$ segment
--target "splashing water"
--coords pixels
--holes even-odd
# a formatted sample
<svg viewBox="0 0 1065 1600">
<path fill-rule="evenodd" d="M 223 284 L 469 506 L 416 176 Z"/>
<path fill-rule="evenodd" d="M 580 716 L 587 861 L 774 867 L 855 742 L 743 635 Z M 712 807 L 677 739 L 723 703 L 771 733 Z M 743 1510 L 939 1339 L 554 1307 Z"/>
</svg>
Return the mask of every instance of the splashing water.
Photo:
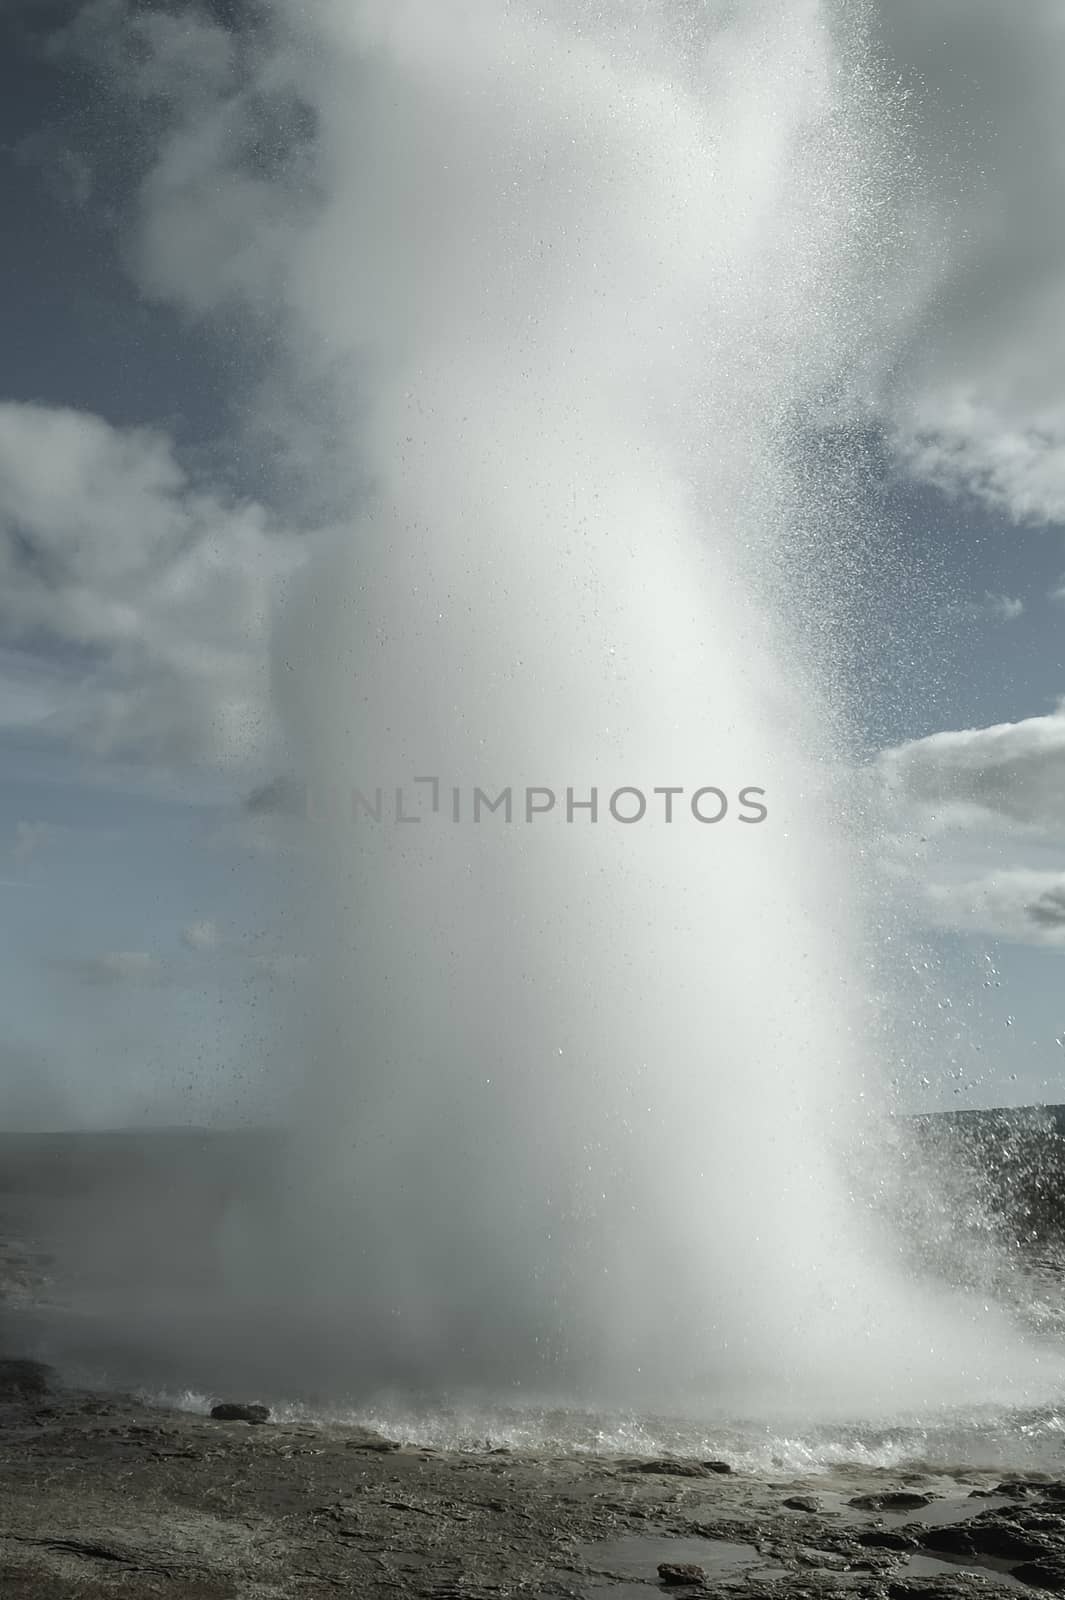
<svg viewBox="0 0 1065 1600">
<path fill-rule="evenodd" d="M 673 6 L 345 0 L 288 23 L 293 60 L 313 59 L 320 194 L 297 252 L 287 323 L 307 371 L 330 390 L 364 508 L 321 549 L 287 604 L 276 643 L 278 695 L 315 807 L 314 980 L 307 988 L 298 1180 L 287 1223 L 292 1291 L 312 1308 L 320 1366 L 350 1388 L 468 1385 L 693 1410 L 861 1415 L 1053 1391 L 1061 1373 L 992 1309 L 907 1282 L 889 1244 L 849 1192 L 842 1155 L 869 1145 L 877 1092 L 864 918 L 836 756 L 845 715 L 817 611 L 816 563 L 802 558 L 817 523 L 839 530 L 802 445 L 820 410 L 856 390 L 889 331 L 881 303 L 889 244 L 891 112 L 853 37 L 813 0 Z M 697 820 L 690 797 L 713 786 L 729 803 L 720 822 Z M 475 791 L 511 791 L 513 812 L 473 808 Z M 738 796 L 763 790 L 764 822 Z"/>
</svg>

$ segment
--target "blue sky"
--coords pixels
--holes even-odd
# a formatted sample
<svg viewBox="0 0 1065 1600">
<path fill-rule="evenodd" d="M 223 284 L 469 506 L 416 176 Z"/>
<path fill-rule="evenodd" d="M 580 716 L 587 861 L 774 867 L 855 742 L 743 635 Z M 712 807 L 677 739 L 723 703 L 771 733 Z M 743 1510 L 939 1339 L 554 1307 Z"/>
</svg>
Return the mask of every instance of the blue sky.
<svg viewBox="0 0 1065 1600">
<path fill-rule="evenodd" d="M 290 904 L 291 851 L 242 802 L 285 764 L 270 712 L 270 626 L 275 599 L 339 496 L 319 489 L 324 451 L 313 437 L 325 388 L 301 383 L 270 296 L 297 271 L 294 239 L 330 178 L 315 167 L 314 98 L 323 40 L 300 61 L 282 26 L 268 46 L 234 8 L 58 1 L 5 7 L 0 72 L 0 163 L 7 218 L 0 260 L 0 996 L 8 1115 L 13 1122 L 171 1120 L 260 1115 L 303 956 Z M 1065 899 L 1064 715 L 1065 441 L 1065 225 L 1056 202 L 1065 162 L 1057 112 L 1065 29 L 1049 2 L 1008 16 L 989 5 L 885 0 L 878 24 L 883 84 L 901 72 L 912 95 L 897 117 L 921 178 L 897 197 L 908 291 L 880 328 L 841 453 L 859 461 L 868 530 L 850 659 L 857 728 L 853 751 L 888 795 L 881 847 L 936 990 L 966 1015 L 981 1060 L 958 1086 L 945 1061 L 915 1093 L 934 1104 L 1065 1099 Z M 300 78 L 301 116 L 283 85 Z"/>
<path fill-rule="evenodd" d="M 254 843 L 236 843 L 248 777 L 202 765 L 148 764 L 55 739 L 39 729 L 94 656 L 60 639 L 20 640 L 0 649 L 1 790 L 0 993 L 10 1058 L 10 1115 L 16 1120 L 196 1120 L 224 1105 L 235 1115 L 259 1115 L 257 1073 L 273 1029 L 269 959 L 276 946 L 277 878 Z M 138 165 L 126 153 L 135 125 L 120 97 L 106 103 L 80 62 L 49 60 L 47 43 L 78 9 L 59 5 L 8 14 L 0 99 L 0 161 L 9 219 L 0 269 L 4 305 L 4 398 L 91 414 L 118 428 L 147 424 L 164 430 L 187 461 L 212 461 L 218 474 L 239 477 L 238 451 L 217 445 L 229 421 L 231 389 L 254 368 L 254 356 L 238 336 L 224 341 L 165 304 L 146 304 L 128 271 L 122 215 Z M 150 955 L 154 966 L 112 961 L 123 955 Z"/>
</svg>

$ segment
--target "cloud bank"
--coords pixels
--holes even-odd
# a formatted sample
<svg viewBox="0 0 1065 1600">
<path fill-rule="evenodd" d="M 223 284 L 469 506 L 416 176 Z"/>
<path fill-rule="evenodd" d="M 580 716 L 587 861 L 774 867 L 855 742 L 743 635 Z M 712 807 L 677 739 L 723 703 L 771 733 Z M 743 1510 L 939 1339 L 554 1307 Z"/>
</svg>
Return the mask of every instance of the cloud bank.
<svg viewBox="0 0 1065 1600">
<path fill-rule="evenodd" d="M 881 752 L 875 768 L 896 832 L 888 838 L 901 874 L 919 898 L 931 923 L 942 928 L 979 933 L 1027 944 L 1065 948 L 1065 703 L 1051 714 L 988 727 L 939 733 Z"/>
<path fill-rule="evenodd" d="M 910 87 L 907 113 L 925 180 L 920 206 L 937 265 L 930 275 L 928 300 L 917 307 L 908 343 L 883 400 L 888 429 L 903 469 L 952 494 L 977 497 L 1019 525 L 1065 521 L 1065 407 L 1060 403 L 1065 366 L 1065 211 L 1050 201 L 1065 181 L 1065 140 L 1058 108 L 1065 65 L 1065 15 L 1055 0 L 1034 0 L 1010 11 L 989 0 L 881 0 L 875 11 L 875 30 L 892 66 Z"/>
<path fill-rule="evenodd" d="M 271 732 L 266 649 L 279 589 L 303 558 L 299 538 L 276 529 L 264 507 L 198 484 L 179 462 L 169 438 L 154 429 L 116 429 L 100 418 L 64 409 L 9 401 L 0 404 L 0 716 L 69 740 L 100 755 L 131 756 L 163 763 L 240 764 L 269 743 Z"/>
</svg>

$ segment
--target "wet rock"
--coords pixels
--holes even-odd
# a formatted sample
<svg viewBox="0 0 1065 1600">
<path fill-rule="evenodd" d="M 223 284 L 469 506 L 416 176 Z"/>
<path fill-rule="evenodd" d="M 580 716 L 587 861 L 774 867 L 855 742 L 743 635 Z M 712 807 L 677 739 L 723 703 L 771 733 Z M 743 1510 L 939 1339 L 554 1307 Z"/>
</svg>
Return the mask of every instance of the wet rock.
<svg viewBox="0 0 1065 1600">
<path fill-rule="evenodd" d="M 857 1574 L 866 1573 L 882 1576 L 898 1570 L 900 1563 L 900 1553 L 886 1550 L 877 1551 L 852 1549 L 847 1557 L 847 1571 Z"/>
<path fill-rule="evenodd" d="M 952 1555 L 964 1556 L 972 1558 L 976 1555 L 976 1548 L 969 1525 L 954 1525 L 930 1529 L 922 1536 L 921 1543 L 926 1549 Z"/>
<path fill-rule="evenodd" d="M 252 1424 L 261 1424 L 270 1420 L 270 1412 L 267 1406 L 256 1403 L 250 1404 L 225 1402 L 214 1405 L 211 1410 L 210 1415 L 213 1420 L 226 1421 L 240 1421 Z"/>
<path fill-rule="evenodd" d="M 732 1474 L 734 1469 L 727 1461 L 716 1460 L 707 1460 L 701 1464 L 708 1470 L 713 1473 L 724 1475 Z"/>
<path fill-rule="evenodd" d="M 401 1448 L 399 1443 L 386 1437 L 371 1429 L 364 1429 L 360 1428 L 353 1430 L 353 1436 L 345 1440 L 345 1448 L 371 1452 L 384 1453 L 396 1451 Z"/>
<path fill-rule="evenodd" d="M 1053 1555 L 1053 1548 L 1044 1537 L 1006 1523 L 973 1529 L 973 1543 L 978 1552 L 984 1555 L 1012 1559 L 1038 1559 Z"/>
<path fill-rule="evenodd" d="M 1044 1510 L 1011 1507 L 1003 1509 L 1000 1516 L 1031 1532 L 1037 1532 L 1046 1537 L 1057 1539 L 1065 1539 L 1065 1517 L 1059 1514 L 1051 1514 Z"/>
<path fill-rule="evenodd" d="M 904 1490 L 878 1492 L 852 1497 L 848 1504 L 858 1509 L 873 1511 L 903 1511 L 919 1509 L 931 1503 L 934 1496 L 928 1493 Z"/>
<path fill-rule="evenodd" d="M 47 1395 L 51 1390 L 55 1375 L 52 1369 L 43 1363 L 31 1359 L 13 1358 L 0 1358 L 0 1398 L 26 1398 Z"/>
<path fill-rule="evenodd" d="M 820 1514 L 821 1508 L 819 1503 L 814 1497 L 798 1495 L 789 1497 L 783 1500 L 782 1504 L 784 1508 L 811 1514 Z"/>
<path fill-rule="evenodd" d="M 1065 1561 L 1057 1559 L 1048 1559 L 1024 1563 L 1012 1569 L 1012 1577 L 1031 1586 L 1052 1591 L 1065 1591 Z"/>
<path fill-rule="evenodd" d="M 968 1600 L 1017 1600 L 1017 1590 L 983 1575 L 964 1573 L 960 1571 L 957 1575 L 913 1576 L 895 1579 L 888 1583 L 887 1593 L 891 1600 Z"/>
<path fill-rule="evenodd" d="M 848 1557 L 838 1552 L 803 1546 L 799 1546 L 794 1554 L 800 1565 L 831 1572 L 843 1572 L 849 1570 L 850 1562 Z"/>
<path fill-rule="evenodd" d="M 911 1551 L 918 1548 L 918 1538 L 904 1530 L 875 1528 L 861 1531 L 857 1536 L 856 1543 L 864 1548 L 879 1548 L 898 1551 Z"/>
<path fill-rule="evenodd" d="M 703 1567 L 692 1563 L 660 1563 L 657 1569 L 659 1579 L 662 1585 L 671 1587 L 678 1586 L 703 1585 L 706 1575 Z"/>
<path fill-rule="evenodd" d="M 1011 1559 L 1037 1559 L 1053 1553 L 1045 1538 L 1018 1527 L 1014 1522 L 997 1519 L 984 1522 L 976 1519 L 973 1523 L 928 1529 L 921 1541 L 925 1549 L 970 1556 L 975 1554 Z"/>
<path fill-rule="evenodd" d="M 711 1469 L 702 1463 L 694 1461 L 685 1461 L 672 1458 L 650 1460 L 638 1463 L 635 1469 L 640 1472 L 683 1477 L 693 1477 L 704 1478 L 711 1475 Z"/>
</svg>

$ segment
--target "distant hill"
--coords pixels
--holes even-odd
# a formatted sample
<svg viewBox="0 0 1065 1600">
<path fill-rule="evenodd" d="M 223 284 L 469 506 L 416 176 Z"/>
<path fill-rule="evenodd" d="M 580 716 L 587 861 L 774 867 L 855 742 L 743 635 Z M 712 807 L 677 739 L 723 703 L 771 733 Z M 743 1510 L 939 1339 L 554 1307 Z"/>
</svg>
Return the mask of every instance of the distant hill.
<svg viewBox="0 0 1065 1600">
<path fill-rule="evenodd" d="M 127 1230 L 139 1226 L 147 1238 L 177 1213 L 191 1239 L 244 1195 L 262 1212 L 279 1200 L 292 1175 L 286 1166 L 284 1133 L 275 1128 L 218 1129 L 164 1128 L 92 1132 L 0 1133 L 0 1197 L 6 1210 L 18 1196 L 37 1196 L 80 1216 L 86 1223 L 119 1213 Z M 895 1119 L 897 1142 L 885 1150 L 885 1161 L 856 1176 L 856 1192 L 861 1192 L 863 1176 L 877 1185 L 870 1199 L 918 1237 L 990 1234 L 1024 1247 L 1065 1244 L 1065 1104 L 930 1113 Z"/>
<path fill-rule="evenodd" d="M 956 1127 L 962 1133 L 978 1133 L 988 1130 L 999 1130 L 1049 1132 L 1065 1137 L 1065 1105 L 1035 1105 L 1031 1106 L 979 1109 L 967 1109 L 917 1114 L 907 1119 L 917 1125 L 929 1123 Z"/>
<path fill-rule="evenodd" d="M 1065 1242 L 1065 1105 L 1051 1105 L 932 1113 L 905 1119 L 917 1133 L 917 1147 L 929 1158 L 929 1168 L 948 1194 L 953 1194 L 962 1203 L 980 1209 L 1004 1237 L 1025 1247 Z"/>
</svg>

